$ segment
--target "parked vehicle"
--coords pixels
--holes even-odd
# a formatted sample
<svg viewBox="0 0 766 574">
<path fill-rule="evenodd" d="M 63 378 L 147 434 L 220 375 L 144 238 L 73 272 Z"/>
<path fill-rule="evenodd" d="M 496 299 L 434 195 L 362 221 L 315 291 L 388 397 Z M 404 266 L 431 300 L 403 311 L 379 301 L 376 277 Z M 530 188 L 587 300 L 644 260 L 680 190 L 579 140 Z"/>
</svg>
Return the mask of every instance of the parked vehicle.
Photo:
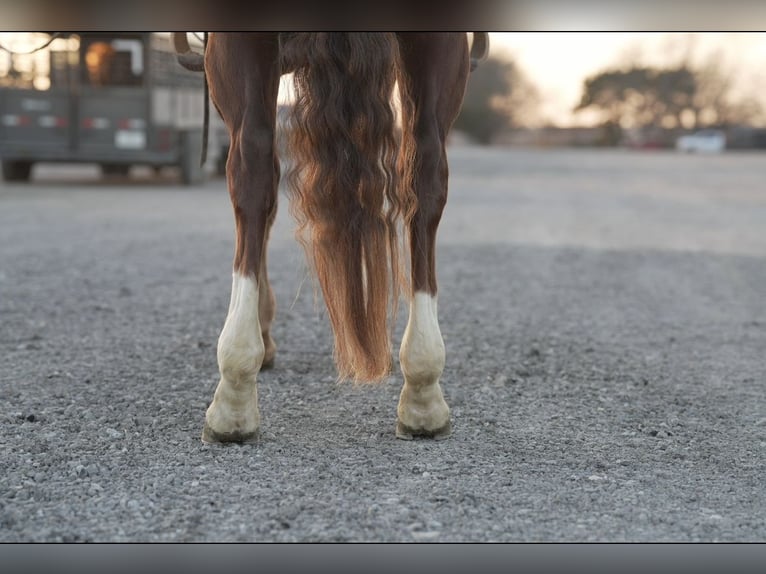
<svg viewBox="0 0 766 574">
<path fill-rule="evenodd" d="M 11 54 L 0 52 L 0 155 L 3 178 L 8 181 L 24 181 L 29 179 L 32 167 L 36 162 L 83 162 L 100 164 L 105 174 L 126 174 L 132 165 L 177 166 L 184 184 L 199 182 L 205 176 L 200 164 L 202 137 L 204 90 L 202 74 L 190 72 L 178 65 L 168 34 L 152 33 L 66 33 L 56 38 L 46 49 L 30 54 Z M 225 142 L 220 144 L 215 136 L 219 132 L 213 122 L 221 122 L 216 113 L 211 113 L 211 144 L 208 150 L 209 164 L 215 166 Z M 42 44 L 46 36 L 30 33 L 29 45 Z"/>
<path fill-rule="evenodd" d="M 714 153 L 718 153 L 723 152 L 726 146 L 726 137 L 723 131 L 711 129 L 704 129 L 696 132 L 692 134 L 679 137 L 676 142 L 676 149 L 685 152 Z"/>
</svg>

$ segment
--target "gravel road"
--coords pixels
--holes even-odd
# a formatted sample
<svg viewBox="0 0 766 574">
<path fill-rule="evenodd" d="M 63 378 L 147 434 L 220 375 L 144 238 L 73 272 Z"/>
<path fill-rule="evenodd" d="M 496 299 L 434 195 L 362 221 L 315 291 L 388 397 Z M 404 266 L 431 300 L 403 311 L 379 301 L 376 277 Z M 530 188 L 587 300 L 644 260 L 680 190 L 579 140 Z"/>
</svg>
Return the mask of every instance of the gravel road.
<svg viewBox="0 0 766 574">
<path fill-rule="evenodd" d="M 279 348 L 276 367 L 258 378 L 264 436 L 257 445 L 203 445 L 199 439 L 205 411 L 217 382 L 215 343 L 228 306 L 233 239 L 231 210 L 223 179 L 188 189 L 142 172 L 131 179 L 99 180 L 89 168 L 40 166 L 31 185 L 0 185 L 0 541 L 766 541 L 766 159 L 763 155 L 730 153 L 708 157 L 620 151 L 533 151 L 452 147 L 450 198 L 439 236 L 440 321 L 448 356 L 442 385 L 453 414 L 454 435 L 447 441 L 397 441 L 393 433 L 401 374 L 376 387 L 336 386 L 329 328 L 320 305 L 316 307 L 284 199 L 270 245 L 270 272 L 278 303 L 274 336 Z M 397 349 L 406 318 L 402 313 L 396 333 Z"/>
</svg>

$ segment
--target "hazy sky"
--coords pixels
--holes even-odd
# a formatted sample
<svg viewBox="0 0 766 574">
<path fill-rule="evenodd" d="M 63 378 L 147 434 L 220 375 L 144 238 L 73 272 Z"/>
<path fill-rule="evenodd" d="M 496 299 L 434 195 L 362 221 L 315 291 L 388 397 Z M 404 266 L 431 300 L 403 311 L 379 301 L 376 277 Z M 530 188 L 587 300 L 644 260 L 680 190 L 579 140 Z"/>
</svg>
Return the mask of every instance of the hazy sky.
<svg viewBox="0 0 766 574">
<path fill-rule="evenodd" d="M 681 58 L 687 46 L 691 45 L 696 60 L 701 60 L 719 51 L 738 89 L 746 93 L 760 95 L 766 107 L 766 33 L 640 33 L 528 32 L 494 33 L 490 35 L 491 54 L 498 56 L 505 54 L 511 55 L 537 87 L 542 99 L 543 114 L 557 124 L 565 125 L 585 120 L 586 116 L 573 116 L 571 111 L 580 100 L 584 78 L 628 58 L 652 65 L 672 64 Z"/>
</svg>

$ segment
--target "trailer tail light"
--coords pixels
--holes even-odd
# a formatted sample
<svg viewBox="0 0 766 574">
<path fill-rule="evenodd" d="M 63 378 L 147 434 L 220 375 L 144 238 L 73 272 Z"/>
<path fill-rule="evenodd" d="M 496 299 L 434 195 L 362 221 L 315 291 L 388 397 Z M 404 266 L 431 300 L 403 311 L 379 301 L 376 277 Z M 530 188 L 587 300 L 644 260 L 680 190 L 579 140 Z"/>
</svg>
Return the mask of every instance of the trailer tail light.
<svg viewBox="0 0 766 574">
<path fill-rule="evenodd" d="M 30 120 L 29 116 L 13 114 L 6 114 L 2 116 L 2 124 L 9 127 L 27 126 L 30 124 Z"/>
<path fill-rule="evenodd" d="M 98 117 L 93 118 L 84 118 L 82 122 L 82 127 L 86 129 L 107 129 L 112 125 L 108 118 Z"/>
<path fill-rule="evenodd" d="M 67 118 L 49 115 L 48 115 L 38 117 L 38 123 L 41 127 L 50 128 L 62 128 L 67 126 L 68 122 Z"/>
</svg>

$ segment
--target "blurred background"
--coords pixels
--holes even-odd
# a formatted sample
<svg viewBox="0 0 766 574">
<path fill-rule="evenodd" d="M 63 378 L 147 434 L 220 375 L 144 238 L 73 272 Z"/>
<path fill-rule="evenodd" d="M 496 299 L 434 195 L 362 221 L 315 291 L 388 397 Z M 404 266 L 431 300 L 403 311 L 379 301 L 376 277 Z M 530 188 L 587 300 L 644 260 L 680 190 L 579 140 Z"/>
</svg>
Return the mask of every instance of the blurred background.
<svg viewBox="0 0 766 574">
<path fill-rule="evenodd" d="M 471 76 L 461 115 L 455 125 L 449 143 L 543 149 L 569 147 L 655 149 L 710 153 L 732 150 L 766 149 L 766 33 L 690 33 L 494 32 L 490 34 L 490 57 Z M 223 173 L 228 145 L 226 130 L 213 111 L 206 169 L 199 169 L 203 107 L 203 75 L 184 70 L 176 61 L 168 33 L 66 33 L 53 39 L 47 33 L 0 33 L 0 153 L 5 181 L 26 181 L 35 165 L 42 162 L 96 163 L 105 175 L 126 175 L 133 166 L 143 165 L 159 172 L 173 168 L 185 183 L 197 183 L 208 174 Z M 289 78 L 283 78 L 281 106 L 289 106 Z M 191 41 L 201 50 L 201 34 L 188 34 Z"/>
<path fill-rule="evenodd" d="M 645 148 L 674 148 L 680 137 L 700 132 L 700 140 L 725 136 L 725 148 L 766 148 L 766 35 L 761 33 L 517 33 L 491 33 L 491 57 L 474 75 L 468 89 L 464 110 L 456 126 L 474 141 L 486 144 L 542 146 L 621 146 Z"/>
<path fill-rule="evenodd" d="M 148 167 L 158 173 L 171 168 L 185 184 L 200 183 L 206 174 L 200 167 L 204 102 L 203 74 L 187 71 L 178 64 L 169 33 L 130 32 L 126 33 L 67 32 L 54 35 L 42 33 L 10 33 L 0 34 L 0 120 L 0 151 L 3 179 L 7 181 L 28 181 L 36 164 L 44 163 L 86 163 L 98 165 L 104 175 L 127 175 L 134 166 Z M 223 171 L 228 137 L 219 116 L 212 112 L 209 170 Z M 201 51 L 203 42 L 196 35 L 188 34 L 195 48 Z"/>
</svg>

